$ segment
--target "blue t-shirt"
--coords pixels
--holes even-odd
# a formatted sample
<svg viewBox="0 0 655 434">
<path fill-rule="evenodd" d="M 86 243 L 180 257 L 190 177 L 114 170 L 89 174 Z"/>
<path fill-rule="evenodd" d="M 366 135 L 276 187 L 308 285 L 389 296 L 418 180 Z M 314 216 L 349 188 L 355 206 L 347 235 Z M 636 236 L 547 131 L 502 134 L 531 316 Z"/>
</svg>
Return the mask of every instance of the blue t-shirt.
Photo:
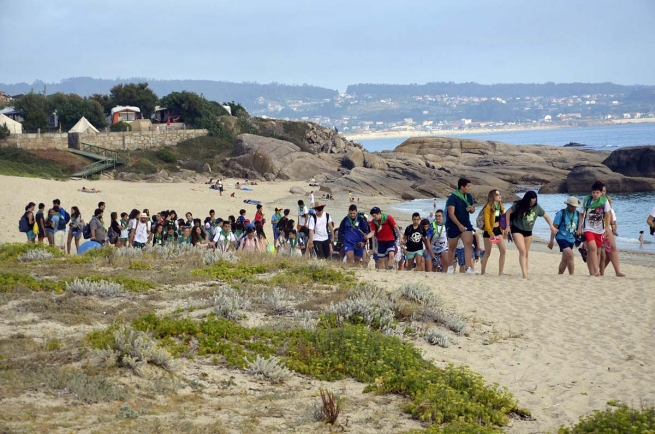
<svg viewBox="0 0 655 434">
<path fill-rule="evenodd" d="M 54 224 L 54 229 L 53 229 L 55 232 L 60 231 L 62 230 L 58 229 L 59 225 L 59 220 L 64 217 L 62 217 L 57 213 L 54 214 L 54 215 L 50 217 L 51 222 L 55 223 Z"/>
<path fill-rule="evenodd" d="M 347 215 L 342 221 L 338 232 L 339 240 L 348 245 L 354 245 L 361 242 L 365 242 L 366 239 L 364 235 L 370 232 L 369 226 L 365 219 L 358 216 L 353 222 Z"/>
<path fill-rule="evenodd" d="M 459 222 L 469 230 L 473 230 L 470 220 L 470 214 L 466 208 L 475 202 L 470 192 L 466 194 L 469 204 L 468 204 L 459 197 L 454 194 L 450 194 L 446 202 L 446 218 L 445 223 L 446 229 L 451 228 L 456 228 L 457 226 L 450 218 L 447 209 L 451 206 L 455 206 L 454 212 L 455 216 Z"/>
<path fill-rule="evenodd" d="M 552 224 L 559 230 L 554 239 L 565 240 L 572 243 L 575 243 L 575 235 L 577 230 L 579 218 L 579 214 L 576 209 L 572 214 L 565 209 L 561 209 L 556 215 Z"/>
</svg>

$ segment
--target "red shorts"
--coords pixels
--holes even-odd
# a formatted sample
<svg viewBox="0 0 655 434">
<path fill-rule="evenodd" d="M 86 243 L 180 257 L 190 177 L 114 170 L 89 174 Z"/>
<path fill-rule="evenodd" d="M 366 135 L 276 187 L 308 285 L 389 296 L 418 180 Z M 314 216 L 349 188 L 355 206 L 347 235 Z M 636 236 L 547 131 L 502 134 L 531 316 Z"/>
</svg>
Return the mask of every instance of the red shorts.
<svg viewBox="0 0 655 434">
<path fill-rule="evenodd" d="M 584 236 L 586 241 L 589 243 L 593 241 L 595 242 L 597 248 L 599 248 L 603 246 L 604 242 L 604 234 L 598 234 L 590 232 L 584 232 Z"/>
</svg>

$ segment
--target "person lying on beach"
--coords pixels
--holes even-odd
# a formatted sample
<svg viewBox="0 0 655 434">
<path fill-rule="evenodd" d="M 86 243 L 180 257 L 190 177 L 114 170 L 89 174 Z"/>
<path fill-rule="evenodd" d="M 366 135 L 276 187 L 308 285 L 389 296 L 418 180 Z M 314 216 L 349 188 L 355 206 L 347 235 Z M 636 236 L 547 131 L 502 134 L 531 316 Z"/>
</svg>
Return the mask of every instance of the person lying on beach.
<svg viewBox="0 0 655 434">
<path fill-rule="evenodd" d="M 88 189 L 86 187 L 82 187 L 82 189 L 78 190 L 78 191 L 86 193 L 100 193 L 101 191 L 94 188 Z"/>
<path fill-rule="evenodd" d="M 208 185 L 214 184 L 213 178 L 211 178 L 206 182 L 204 183 Z"/>
</svg>

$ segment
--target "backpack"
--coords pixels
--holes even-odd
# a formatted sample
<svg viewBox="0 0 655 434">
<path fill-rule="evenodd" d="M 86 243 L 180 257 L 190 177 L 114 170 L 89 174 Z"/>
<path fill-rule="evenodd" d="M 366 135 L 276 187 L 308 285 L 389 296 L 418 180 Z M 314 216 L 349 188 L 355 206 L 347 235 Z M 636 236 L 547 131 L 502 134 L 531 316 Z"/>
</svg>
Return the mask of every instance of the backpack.
<svg viewBox="0 0 655 434">
<path fill-rule="evenodd" d="M 330 217 L 329 213 L 326 213 L 326 231 L 328 234 L 328 239 L 331 240 L 332 240 L 332 233 L 329 226 Z M 311 214 L 310 217 L 313 218 L 314 224 L 315 228 L 316 227 L 317 221 L 317 215 L 315 214 Z"/>
<path fill-rule="evenodd" d="M 478 229 L 483 230 L 484 230 L 485 221 L 484 220 L 484 216 L 485 210 L 487 205 L 485 205 L 480 211 L 477 216 L 476 221 L 476 225 Z"/>
<path fill-rule="evenodd" d="M 29 223 L 26 212 L 20 219 L 19 221 L 18 228 L 20 232 L 27 233 L 31 229 Z"/>
<path fill-rule="evenodd" d="M 66 226 L 68 222 L 69 220 L 70 222 L 70 215 L 64 212 L 62 215 L 60 211 L 60 218 L 58 219 L 57 230 L 61 231 L 62 230 L 66 231 Z M 66 220 L 66 217 L 68 217 L 68 220 Z"/>
<path fill-rule="evenodd" d="M 113 227 L 110 226 L 107 232 L 107 236 L 111 244 L 115 244 L 120 234 L 115 231 Z"/>
<path fill-rule="evenodd" d="M 276 230 L 279 232 L 283 232 L 284 230 L 287 226 L 289 219 L 288 217 L 284 216 L 277 222 L 276 226 Z"/>
<path fill-rule="evenodd" d="M 506 214 L 503 213 L 500 217 L 499 220 L 499 225 L 502 230 L 506 230 L 507 228 L 507 223 Z"/>
<path fill-rule="evenodd" d="M 90 222 L 84 225 L 82 231 L 83 238 L 88 240 L 89 239 L 91 238 L 91 233 Z M 91 220 L 93 220 L 94 216 Z"/>
</svg>

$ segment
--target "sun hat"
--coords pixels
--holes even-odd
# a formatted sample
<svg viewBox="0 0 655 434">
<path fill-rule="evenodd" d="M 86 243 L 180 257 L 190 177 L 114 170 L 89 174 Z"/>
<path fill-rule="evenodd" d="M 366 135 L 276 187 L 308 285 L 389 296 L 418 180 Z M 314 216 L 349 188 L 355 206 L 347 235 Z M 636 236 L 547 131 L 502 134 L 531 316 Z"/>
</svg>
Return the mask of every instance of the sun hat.
<svg viewBox="0 0 655 434">
<path fill-rule="evenodd" d="M 320 207 L 324 207 L 326 206 L 323 202 L 319 201 L 313 206 L 313 209 L 316 209 Z"/>
<path fill-rule="evenodd" d="M 571 196 L 565 201 L 564 200 L 564 204 L 571 205 L 577 207 L 581 204 L 580 203 L 577 197 Z"/>
</svg>

